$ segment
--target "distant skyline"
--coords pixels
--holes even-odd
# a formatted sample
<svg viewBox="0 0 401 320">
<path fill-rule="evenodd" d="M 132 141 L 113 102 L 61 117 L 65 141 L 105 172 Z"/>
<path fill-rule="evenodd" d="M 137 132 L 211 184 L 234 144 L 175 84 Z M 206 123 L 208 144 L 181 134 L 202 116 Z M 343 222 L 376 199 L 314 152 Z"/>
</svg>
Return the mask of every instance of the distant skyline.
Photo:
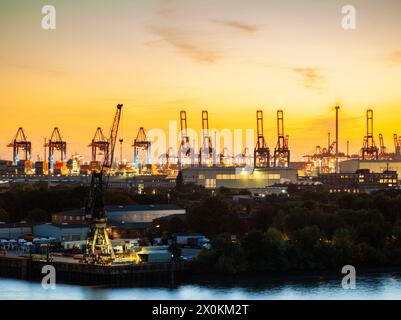
<svg viewBox="0 0 401 320">
<path fill-rule="evenodd" d="M 364 142 L 366 109 L 372 108 L 375 113 L 374 131 L 377 145 L 379 132 L 383 134 L 387 147 L 393 151 L 393 133 L 401 134 L 401 2 L 397 0 L 318 1 L 272 0 L 130 0 L 62 1 L 2 0 L 0 4 L 0 30 L 2 41 L 0 53 L 0 159 L 12 159 L 12 149 L 7 147 L 20 126 L 24 128 L 33 145 L 32 159 L 43 154 L 43 137 L 49 138 L 55 125 L 68 143 L 68 156 L 77 152 L 89 159 L 90 151 L 88 145 L 98 126 L 108 133 L 116 104 L 124 104 L 121 132 L 124 141 L 124 158 L 133 159 L 132 143 L 140 127 L 167 129 L 169 121 L 179 121 L 179 110 L 187 110 L 188 126 L 201 132 L 201 109 L 209 110 L 210 128 L 256 129 L 255 110 L 263 109 L 265 117 L 265 133 L 270 149 L 276 145 L 276 110 L 284 109 L 286 134 L 290 134 L 290 146 L 294 161 L 313 151 L 316 145 L 326 146 L 329 130 L 334 140 L 335 120 L 334 105 L 340 104 L 340 150 L 346 152 L 346 141 L 350 140 L 350 152 L 357 153 Z M 357 11 L 357 30 L 347 31 L 341 28 L 341 7 L 346 4 L 354 5 Z M 48 4 L 55 6 L 57 13 L 57 30 L 48 31 L 41 29 L 41 7 Z"/>
</svg>

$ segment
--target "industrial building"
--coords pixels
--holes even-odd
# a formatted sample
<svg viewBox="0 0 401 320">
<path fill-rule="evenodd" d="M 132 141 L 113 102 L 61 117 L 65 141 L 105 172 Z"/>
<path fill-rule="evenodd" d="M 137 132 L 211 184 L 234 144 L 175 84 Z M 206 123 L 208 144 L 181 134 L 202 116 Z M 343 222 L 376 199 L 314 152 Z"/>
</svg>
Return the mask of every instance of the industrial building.
<svg viewBox="0 0 401 320">
<path fill-rule="evenodd" d="M 393 189 L 398 187 L 398 175 L 396 171 L 388 171 L 388 170 L 381 172 L 372 172 L 368 169 L 360 169 L 353 173 L 323 174 L 319 174 L 318 180 L 323 183 L 325 189 L 330 192 L 345 192 L 352 193 L 367 192 L 367 193 L 378 190 L 387 189 Z"/>
<path fill-rule="evenodd" d="M 26 235 L 32 235 L 33 232 L 32 227 L 34 225 L 27 222 L 20 222 L 18 223 L 0 223 L 0 239 L 16 239 Z"/>
<path fill-rule="evenodd" d="M 85 240 L 87 236 L 88 229 L 88 225 L 84 224 L 71 224 L 63 223 L 59 224 L 49 223 L 44 224 L 34 225 L 32 229 L 34 236 L 39 237 L 54 238 L 60 241 L 76 241 Z"/>
<path fill-rule="evenodd" d="M 386 171 L 396 171 L 400 180 L 401 178 L 401 160 L 367 160 L 353 159 L 351 160 L 344 161 L 340 163 L 340 173 L 354 173 L 358 170 L 362 170 L 365 169 L 369 170 L 374 173 L 382 173 Z"/>
<path fill-rule="evenodd" d="M 149 225 L 156 219 L 173 215 L 185 215 L 187 211 L 173 204 L 156 204 L 154 205 L 126 205 L 106 206 L 106 214 L 111 224 L 116 223 L 146 223 Z M 83 209 L 72 210 L 58 213 L 52 215 L 52 223 L 57 224 L 67 223 L 70 224 L 81 224 L 85 219 L 85 210 Z"/>
<path fill-rule="evenodd" d="M 297 170 L 283 167 L 259 168 L 248 170 L 247 168 L 231 167 L 190 167 L 182 170 L 183 179 L 185 184 L 191 183 L 203 186 L 210 189 L 222 187 L 237 189 L 261 189 L 278 183 L 291 182 L 297 182 Z"/>
</svg>

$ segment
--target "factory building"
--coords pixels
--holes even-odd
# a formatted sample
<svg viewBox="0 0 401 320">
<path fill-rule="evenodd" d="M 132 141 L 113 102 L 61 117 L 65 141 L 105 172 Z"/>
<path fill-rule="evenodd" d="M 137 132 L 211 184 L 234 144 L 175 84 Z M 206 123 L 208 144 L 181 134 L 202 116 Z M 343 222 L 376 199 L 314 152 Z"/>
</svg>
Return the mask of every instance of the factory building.
<svg viewBox="0 0 401 320">
<path fill-rule="evenodd" d="M 193 183 L 210 189 L 224 187 L 238 189 L 262 189 L 275 184 L 287 182 L 297 182 L 297 169 L 285 168 L 264 168 L 249 170 L 247 168 L 231 167 L 190 167 L 182 170 L 183 179 L 185 184 Z"/>
<path fill-rule="evenodd" d="M 373 191 L 385 189 L 393 189 L 398 187 L 398 175 L 396 171 L 386 171 L 377 173 L 371 172 L 367 169 L 361 169 L 353 173 L 341 173 L 319 174 L 318 180 L 322 182 L 325 189 L 330 192 L 342 192 L 355 193 L 364 192 L 368 193 Z"/>
<path fill-rule="evenodd" d="M 110 223 L 147 223 L 150 225 L 154 219 L 175 215 L 185 215 L 186 210 L 179 207 L 173 204 L 156 204 L 154 205 L 126 205 L 106 206 L 106 213 Z M 72 224 L 81 224 L 85 219 L 85 211 L 83 207 L 82 209 L 73 210 L 57 213 L 52 215 L 52 223 L 57 224 L 65 223 Z"/>
<path fill-rule="evenodd" d="M 44 224 L 36 225 L 32 227 L 34 236 L 37 237 L 44 237 L 49 238 L 51 237 L 63 242 L 66 241 L 78 241 L 86 239 L 88 230 L 88 226 L 84 224 L 76 224 L 72 225 L 65 223 L 57 224 L 49 223 Z"/>
<path fill-rule="evenodd" d="M 395 171 L 398 175 L 398 179 L 401 179 L 401 160 L 365 160 L 353 159 L 345 161 L 339 163 L 340 169 L 340 173 L 355 173 L 356 171 L 366 169 L 373 173 L 382 173 L 386 171 Z"/>
<path fill-rule="evenodd" d="M 32 230 L 33 224 L 32 224 L 25 222 L 21 222 L 17 223 L 0 223 L 0 239 L 15 239 L 28 235 L 32 235 Z"/>
</svg>

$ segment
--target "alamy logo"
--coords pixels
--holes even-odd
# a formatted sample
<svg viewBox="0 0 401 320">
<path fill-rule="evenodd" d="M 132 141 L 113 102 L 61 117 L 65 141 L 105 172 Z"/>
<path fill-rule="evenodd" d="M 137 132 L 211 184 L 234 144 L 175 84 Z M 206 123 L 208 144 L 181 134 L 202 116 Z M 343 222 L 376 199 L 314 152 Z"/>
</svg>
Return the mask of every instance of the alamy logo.
<svg viewBox="0 0 401 320">
<path fill-rule="evenodd" d="M 55 30 L 56 28 L 56 10 L 54 6 L 50 5 L 45 5 L 44 7 L 43 5 L 41 12 L 44 16 L 43 16 L 41 21 L 41 25 L 44 30 Z"/>
<path fill-rule="evenodd" d="M 342 274 L 347 274 L 343 277 L 342 281 L 342 285 L 343 289 L 349 290 L 350 289 L 356 289 L 356 271 L 354 266 L 350 265 L 347 265 L 342 268 Z"/>
<path fill-rule="evenodd" d="M 350 5 L 346 5 L 342 7 L 342 14 L 345 16 L 343 16 L 341 24 L 343 29 L 346 30 L 355 30 L 356 28 L 356 9 L 354 6 Z"/>
<path fill-rule="evenodd" d="M 53 265 L 44 265 L 41 271 L 42 274 L 46 274 L 45 275 L 42 280 L 42 285 L 43 289 L 47 290 L 52 289 L 52 290 L 56 289 L 56 271 Z"/>
</svg>

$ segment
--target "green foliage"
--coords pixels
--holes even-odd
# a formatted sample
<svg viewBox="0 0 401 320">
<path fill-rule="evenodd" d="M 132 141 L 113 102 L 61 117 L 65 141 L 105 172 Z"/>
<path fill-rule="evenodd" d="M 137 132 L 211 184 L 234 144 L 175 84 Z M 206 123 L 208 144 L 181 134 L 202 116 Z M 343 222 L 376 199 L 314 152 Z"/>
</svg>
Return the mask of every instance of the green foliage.
<svg viewBox="0 0 401 320">
<path fill-rule="evenodd" d="M 3 222 L 7 222 L 9 219 L 9 214 L 4 209 L 0 207 L 0 221 Z"/>
<path fill-rule="evenodd" d="M 331 194 L 315 191 L 300 190 L 294 190 L 289 197 L 278 196 L 274 195 L 266 197 L 259 207 L 252 211 L 246 224 L 240 221 L 246 227 L 246 231 L 239 241 L 247 272 L 259 271 L 260 272 L 290 270 L 317 270 L 339 268 L 344 265 L 351 264 L 359 267 L 366 266 L 372 267 L 379 266 L 401 266 L 401 192 L 396 190 L 382 191 L 368 195 L 364 194 Z M 197 212 L 197 216 L 202 214 L 204 219 L 202 231 L 206 231 L 207 220 L 210 226 L 220 222 L 214 217 L 219 212 L 223 213 L 223 217 L 227 211 L 217 207 L 213 209 L 206 206 L 207 213 L 201 210 Z M 230 265 L 227 252 L 222 258 L 221 250 L 213 250 L 202 257 L 204 266 L 208 260 L 209 265 L 215 266 L 223 260 L 223 265 Z M 213 226 L 213 234 L 220 230 Z M 222 218 L 220 225 L 226 220 Z M 208 217 L 213 213 L 213 219 Z"/>
<path fill-rule="evenodd" d="M 173 243 L 169 246 L 168 250 L 172 253 L 173 259 L 175 261 L 179 261 L 179 260 L 181 256 L 181 252 L 182 252 L 181 248 L 178 244 L 174 243 Z"/>
<path fill-rule="evenodd" d="M 27 215 L 28 220 L 34 222 L 46 222 L 50 220 L 50 218 L 48 214 L 45 210 L 39 208 L 35 208 L 35 209 L 30 210 Z"/>
<path fill-rule="evenodd" d="M 176 190 L 178 191 L 182 191 L 184 186 L 184 181 L 182 172 L 181 169 L 177 175 L 176 180 Z"/>
<path fill-rule="evenodd" d="M 233 204 L 222 199 L 218 196 L 212 196 L 204 200 L 189 207 L 187 214 L 187 221 L 191 230 L 212 237 L 225 232 L 236 234 L 240 231 L 241 225 L 244 224 L 240 221 L 238 208 Z"/>
<path fill-rule="evenodd" d="M 213 251 L 203 250 L 198 257 L 197 261 L 200 267 L 210 271 L 218 272 L 228 274 L 235 274 L 243 272 L 247 270 L 247 266 L 245 257 L 244 252 L 238 243 L 231 241 L 229 234 L 221 234 L 212 241 Z"/>
</svg>

